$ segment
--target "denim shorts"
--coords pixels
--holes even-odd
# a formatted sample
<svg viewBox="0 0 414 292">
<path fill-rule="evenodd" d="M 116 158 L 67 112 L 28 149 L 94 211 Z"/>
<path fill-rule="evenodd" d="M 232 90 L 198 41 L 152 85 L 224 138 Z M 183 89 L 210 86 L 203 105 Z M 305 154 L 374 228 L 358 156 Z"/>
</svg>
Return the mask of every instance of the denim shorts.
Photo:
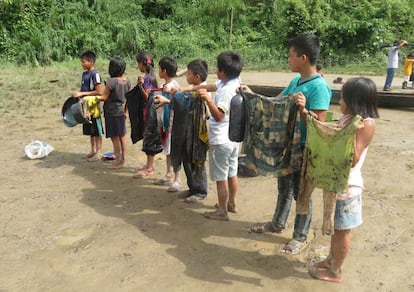
<svg viewBox="0 0 414 292">
<path fill-rule="evenodd" d="M 339 230 L 345 230 L 354 228 L 362 224 L 362 197 L 361 193 L 344 200 L 336 200 L 336 208 L 334 218 L 334 229 Z"/>
<path fill-rule="evenodd" d="M 210 177 L 212 181 L 226 181 L 229 177 L 233 177 L 237 175 L 238 161 L 238 143 L 234 142 L 230 142 L 226 144 L 216 145 L 209 145 L 209 161 Z"/>
</svg>

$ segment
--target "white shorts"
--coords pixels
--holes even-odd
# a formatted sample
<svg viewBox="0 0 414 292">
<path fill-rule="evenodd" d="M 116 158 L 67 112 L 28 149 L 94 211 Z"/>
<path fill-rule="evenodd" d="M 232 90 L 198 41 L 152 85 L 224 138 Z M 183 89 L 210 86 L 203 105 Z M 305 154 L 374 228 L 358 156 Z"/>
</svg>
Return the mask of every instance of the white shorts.
<svg viewBox="0 0 414 292">
<path fill-rule="evenodd" d="M 211 180 L 216 181 L 224 181 L 231 177 L 237 176 L 239 144 L 235 142 L 230 142 L 226 144 L 216 145 L 210 145 L 209 152 L 209 162 L 210 176 Z"/>
</svg>

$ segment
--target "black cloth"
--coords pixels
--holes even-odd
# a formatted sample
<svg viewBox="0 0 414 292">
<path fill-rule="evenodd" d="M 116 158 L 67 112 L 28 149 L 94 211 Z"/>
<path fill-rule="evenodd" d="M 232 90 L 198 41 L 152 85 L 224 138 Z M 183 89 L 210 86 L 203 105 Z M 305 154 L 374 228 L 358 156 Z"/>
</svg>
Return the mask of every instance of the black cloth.
<svg viewBox="0 0 414 292">
<path fill-rule="evenodd" d="M 182 163 L 187 179 L 187 184 L 189 188 L 190 194 L 198 194 L 207 195 L 207 177 L 205 165 L 206 153 L 208 148 L 207 143 L 200 140 L 199 133 L 201 119 L 205 118 L 206 107 L 200 98 L 194 97 L 192 92 L 176 92 L 171 102 L 171 107 L 174 113 L 173 118 L 171 140 L 171 162 L 175 172 L 180 170 Z"/>
<path fill-rule="evenodd" d="M 126 94 L 127 106 L 131 128 L 131 139 L 133 144 L 134 144 L 143 139 L 144 128 L 145 126 L 144 116 L 144 112 L 146 104 L 146 101 L 142 92 L 142 88 L 141 84 L 137 84 L 133 89 Z"/>
<path fill-rule="evenodd" d="M 157 120 L 157 114 L 153 98 L 153 93 L 151 93 L 146 107 L 146 120 L 144 129 L 143 140 L 143 146 L 142 150 L 148 155 L 153 156 L 163 151 L 163 147 L 161 141 L 161 136 L 160 127 Z"/>
</svg>

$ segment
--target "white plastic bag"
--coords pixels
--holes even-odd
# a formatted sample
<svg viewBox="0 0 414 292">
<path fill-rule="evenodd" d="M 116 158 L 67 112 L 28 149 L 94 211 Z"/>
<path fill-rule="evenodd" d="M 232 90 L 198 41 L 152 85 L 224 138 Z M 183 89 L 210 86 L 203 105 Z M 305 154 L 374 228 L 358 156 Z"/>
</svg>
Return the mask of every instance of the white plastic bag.
<svg viewBox="0 0 414 292">
<path fill-rule="evenodd" d="M 43 158 L 49 155 L 54 149 L 53 147 L 48 144 L 44 142 L 38 141 L 32 141 L 32 142 L 25 146 L 24 150 L 27 157 L 31 159 L 36 159 Z"/>
</svg>

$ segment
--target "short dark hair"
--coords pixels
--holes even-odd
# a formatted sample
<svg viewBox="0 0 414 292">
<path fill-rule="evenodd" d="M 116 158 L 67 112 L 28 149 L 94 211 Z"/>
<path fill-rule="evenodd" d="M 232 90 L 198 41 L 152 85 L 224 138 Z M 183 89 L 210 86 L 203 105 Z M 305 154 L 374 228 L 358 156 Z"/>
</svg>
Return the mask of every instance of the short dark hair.
<svg viewBox="0 0 414 292">
<path fill-rule="evenodd" d="M 342 89 L 342 98 L 345 103 L 347 107 L 353 115 L 359 115 L 363 118 L 378 118 L 379 116 L 377 106 L 377 91 L 376 84 L 371 79 L 363 77 L 350 78 L 343 86 Z"/>
<path fill-rule="evenodd" d="M 159 62 L 159 65 L 162 70 L 166 70 L 168 77 L 174 77 L 176 76 L 177 68 L 178 68 L 177 63 L 174 57 L 170 56 L 165 56 L 167 57 L 163 57 Z"/>
<path fill-rule="evenodd" d="M 315 65 L 319 57 L 320 53 L 320 44 L 318 38 L 313 34 L 302 34 L 290 39 L 288 44 L 289 48 L 293 47 L 298 56 L 305 55 L 307 56 L 311 65 Z"/>
<path fill-rule="evenodd" d="M 124 60 L 122 58 L 115 56 L 116 57 L 112 57 L 109 64 L 109 73 L 110 77 L 121 77 L 124 73 L 126 69 L 126 64 Z"/>
<path fill-rule="evenodd" d="M 208 73 L 208 67 L 207 62 L 201 59 L 195 59 L 188 64 L 187 69 L 192 71 L 193 73 L 197 75 L 197 74 L 200 75 L 201 79 L 203 82 L 207 79 Z"/>
<path fill-rule="evenodd" d="M 232 51 L 225 51 L 220 54 L 217 58 L 217 68 L 225 74 L 229 79 L 235 78 L 239 76 L 243 68 L 243 61 L 241 55 L 236 52 Z"/>
<path fill-rule="evenodd" d="M 87 51 L 83 51 L 79 56 L 80 59 L 84 59 L 90 61 L 92 61 L 94 64 L 96 61 L 96 54 L 93 52 L 89 50 L 85 50 Z"/>
</svg>

